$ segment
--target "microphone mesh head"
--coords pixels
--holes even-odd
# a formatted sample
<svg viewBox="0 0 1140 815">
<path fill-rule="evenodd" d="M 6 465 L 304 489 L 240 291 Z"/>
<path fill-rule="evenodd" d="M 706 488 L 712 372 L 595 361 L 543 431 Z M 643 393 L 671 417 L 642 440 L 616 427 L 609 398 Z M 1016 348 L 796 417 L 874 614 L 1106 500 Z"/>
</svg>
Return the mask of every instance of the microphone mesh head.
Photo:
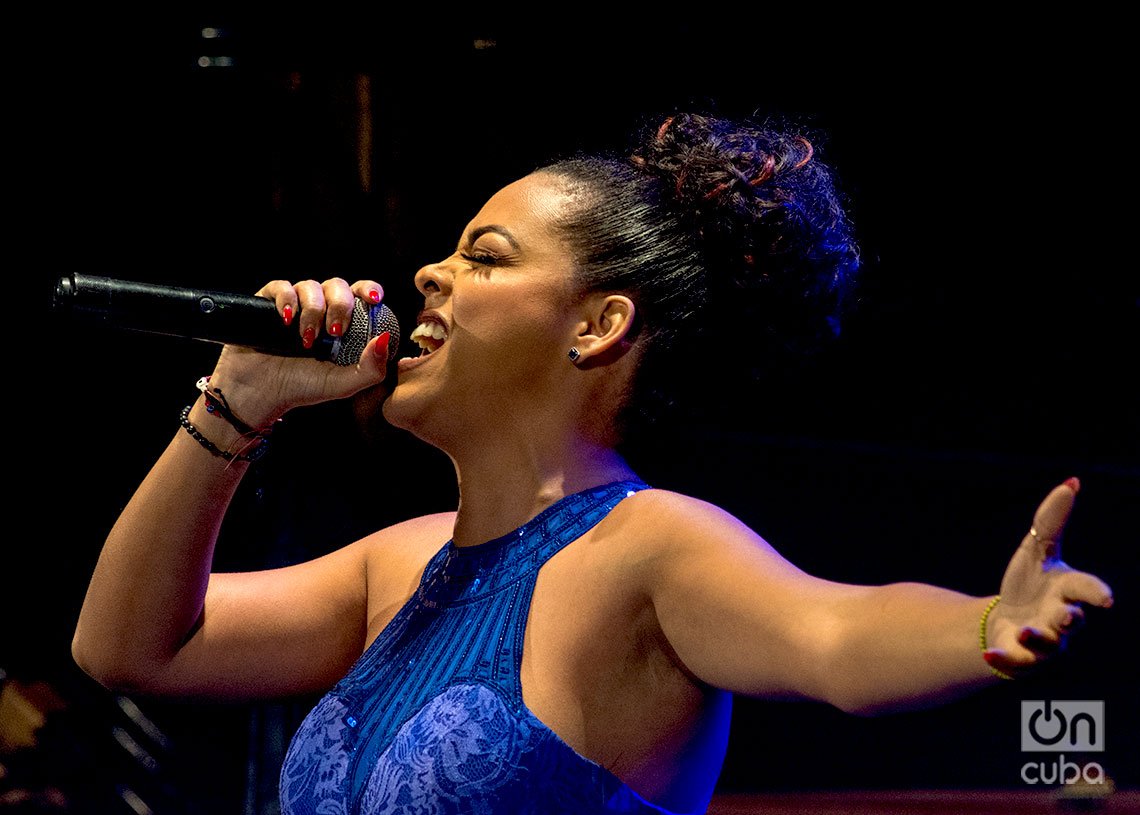
<svg viewBox="0 0 1140 815">
<path fill-rule="evenodd" d="M 386 331 L 390 332 L 389 349 L 389 362 L 397 355 L 400 342 L 400 331 L 398 322 L 393 312 L 385 304 L 370 304 L 357 297 L 350 323 L 332 360 L 338 364 L 345 366 L 355 365 L 360 359 L 368 342 L 374 337 Z"/>
</svg>

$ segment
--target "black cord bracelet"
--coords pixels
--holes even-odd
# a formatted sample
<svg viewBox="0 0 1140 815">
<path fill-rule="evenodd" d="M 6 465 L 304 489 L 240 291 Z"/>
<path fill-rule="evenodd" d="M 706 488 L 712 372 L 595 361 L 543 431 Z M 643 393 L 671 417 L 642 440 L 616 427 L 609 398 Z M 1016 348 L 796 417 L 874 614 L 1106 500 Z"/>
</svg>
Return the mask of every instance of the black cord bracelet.
<svg viewBox="0 0 1140 815">
<path fill-rule="evenodd" d="M 212 392 L 209 387 L 210 376 L 204 376 L 197 381 L 196 386 L 205 398 L 207 411 L 212 415 L 216 415 L 224 419 L 236 430 L 244 436 L 249 435 L 265 435 L 265 431 L 260 431 L 250 426 L 241 420 L 234 414 L 221 390 L 215 388 Z"/>
<path fill-rule="evenodd" d="M 254 437 L 261 440 L 251 451 L 236 454 L 221 449 L 203 435 L 189 420 L 189 415 L 193 406 L 188 405 L 181 411 L 180 422 L 183 428 L 210 453 L 227 461 L 246 461 L 253 462 L 261 458 L 267 451 L 269 444 L 269 431 L 265 431 Z"/>
</svg>

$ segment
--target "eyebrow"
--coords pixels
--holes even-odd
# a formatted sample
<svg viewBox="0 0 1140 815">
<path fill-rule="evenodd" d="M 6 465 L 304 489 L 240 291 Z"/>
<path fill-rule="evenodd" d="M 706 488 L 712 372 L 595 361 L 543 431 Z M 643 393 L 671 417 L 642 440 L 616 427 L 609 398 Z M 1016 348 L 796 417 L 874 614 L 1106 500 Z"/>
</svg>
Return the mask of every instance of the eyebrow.
<svg viewBox="0 0 1140 815">
<path fill-rule="evenodd" d="M 518 243 L 509 230 L 500 225 L 491 224 L 482 226 L 475 229 L 467 236 L 467 240 L 468 244 L 472 244 L 481 236 L 488 233 L 494 233 L 500 235 L 506 239 L 514 251 L 521 251 Z"/>
</svg>

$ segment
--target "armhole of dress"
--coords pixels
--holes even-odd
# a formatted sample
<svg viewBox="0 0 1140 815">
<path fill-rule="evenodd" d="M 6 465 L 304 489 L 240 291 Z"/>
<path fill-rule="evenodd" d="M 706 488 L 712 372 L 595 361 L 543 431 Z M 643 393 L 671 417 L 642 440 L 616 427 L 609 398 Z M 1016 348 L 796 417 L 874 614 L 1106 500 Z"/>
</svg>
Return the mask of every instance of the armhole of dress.
<svg viewBox="0 0 1140 815">
<path fill-rule="evenodd" d="M 332 687 L 332 692 L 343 693 L 350 681 L 375 655 L 386 647 L 399 626 L 414 609 L 419 602 L 422 593 L 434 572 L 438 571 L 446 560 L 447 554 L 451 542 L 449 539 L 426 563 L 415 589 L 375 638 L 367 645 L 344 676 Z"/>
</svg>

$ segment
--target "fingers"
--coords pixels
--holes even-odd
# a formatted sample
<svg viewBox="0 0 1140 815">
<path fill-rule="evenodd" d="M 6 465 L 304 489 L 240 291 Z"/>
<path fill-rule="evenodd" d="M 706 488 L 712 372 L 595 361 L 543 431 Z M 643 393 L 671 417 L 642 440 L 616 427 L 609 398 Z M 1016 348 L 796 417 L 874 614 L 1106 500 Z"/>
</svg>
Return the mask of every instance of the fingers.
<svg viewBox="0 0 1140 815">
<path fill-rule="evenodd" d="M 286 325 L 291 325 L 299 312 L 299 303 L 297 294 L 292 283 L 286 280 L 275 280 L 264 286 L 255 295 L 274 300 L 278 312 Z"/>
<path fill-rule="evenodd" d="M 352 284 L 352 291 L 355 296 L 367 303 L 378 304 L 382 301 L 384 293 L 383 289 L 377 282 L 370 280 L 362 280 Z"/>
<path fill-rule="evenodd" d="M 342 336 L 350 323 L 355 299 L 353 291 L 348 282 L 340 278 L 334 278 L 326 281 L 321 287 L 325 302 L 325 317 L 323 329 L 331 336 Z"/>
<path fill-rule="evenodd" d="M 1026 675 L 1039 665 L 1040 657 L 1030 652 L 1028 657 L 1013 654 L 1005 649 L 987 649 L 983 654 L 983 658 L 988 665 L 998 671 L 1007 679 L 1013 679 Z"/>
<path fill-rule="evenodd" d="M 389 331 L 385 331 L 373 339 L 370 346 L 366 346 L 365 353 L 370 359 L 370 361 L 386 372 L 389 359 L 389 352 L 391 336 Z"/>
<path fill-rule="evenodd" d="M 345 395 L 349 395 L 380 383 L 386 378 L 388 359 L 389 332 L 384 332 L 368 342 L 360 359 L 355 366 L 329 366 L 326 373 L 328 383 L 332 390 Z"/>
<path fill-rule="evenodd" d="M 1037 558 L 1043 562 L 1061 559 L 1061 536 L 1072 510 L 1076 495 L 1080 487 L 1079 481 L 1074 476 L 1052 490 L 1036 510 L 1031 528 L 1022 545 L 1032 550 Z"/>
<path fill-rule="evenodd" d="M 1065 638 L 1083 625 L 1085 618 L 1084 603 L 1091 603 L 1104 607 L 1110 607 L 1112 595 L 1107 585 L 1091 574 L 1072 570 L 1061 564 L 1065 571 L 1059 575 L 1048 593 L 1051 599 L 1043 601 L 1037 612 L 1017 632 L 1017 642 L 1028 650 L 1040 656 L 1051 654 L 1064 647 Z"/>
<path fill-rule="evenodd" d="M 1057 603 L 1053 610 L 1041 616 L 1039 623 L 1023 625 L 1015 629 L 1016 644 L 1003 648 L 989 648 L 983 653 L 989 665 L 1007 674 L 1022 673 L 1054 657 L 1065 650 L 1069 637 L 1083 625 L 1085 620 L 1085 610 L 1076 602 Z"/>
<path fill-rule="evenodd" d="M 323 332 L 335 337 L 343 335 L 351 321 L 356 298 L 373 303 L 380 303 L 383 297 L 383 289 L 377 282 L 370 280 L 358 281 L 351 285 L 342 278 L 333 278 L 320 283 L 314 280 L 304 280 L 294 284 L 286 280 L 275 280 L 260 289 L 256 294 L 273 300 L 285 325 L 296 325 L 304 346 L 309 349 Z"/>
<path fill-rule="evenodd" d="M 1064 641 L 1060 632 L 1052 628 L 1039 628 L 1028 626 L 1019 631 L 1018 643 L 1038 657 L 1047 657 L 1052 655 L 1063 648 Z"/>
<path fill-rule="evenodd" d="M 1019 630 L 1017 637 L 1017 645 L 1009 648 L 988 648 L 983 653 L 983 657 L 988 665 L 1011 678 L 1024 674 L 1064 650 L 1065 636 L 1057 632 L 1032 626 L 1026 626 Z"/>
<path fill-rule="evenodd" d="M 1109 609 L 1113 603 L 1113 596 L 1111 588 L 1103 581 L 1091 574 L 1074 570 L 1065 573 L 1058 577 L 1057 588 L 1061 596 L 1065 601 L 1075 603 L 1079 602 Z"/>
<path fill-rule="evenodd" d="M 322 330 L 325 322 L 325 298 L 322 286 L 316 280 L 305 280 L 297 283 L 295 287 L 299 300 L 301 310 L 298 320 L 298 328 L 304 348 L 311 348 L 316 338 Z"/>
<path fill-rule="evenodd" d="M 1067 635 L 1081 627 L 1084 622 L 1085 616 L 1083 608 L 1075 604 L 1070 604 L 1065 607 L 1061 616 L 1056 622 L 1055 627 L 1062 636 Z"/>
</svg>

